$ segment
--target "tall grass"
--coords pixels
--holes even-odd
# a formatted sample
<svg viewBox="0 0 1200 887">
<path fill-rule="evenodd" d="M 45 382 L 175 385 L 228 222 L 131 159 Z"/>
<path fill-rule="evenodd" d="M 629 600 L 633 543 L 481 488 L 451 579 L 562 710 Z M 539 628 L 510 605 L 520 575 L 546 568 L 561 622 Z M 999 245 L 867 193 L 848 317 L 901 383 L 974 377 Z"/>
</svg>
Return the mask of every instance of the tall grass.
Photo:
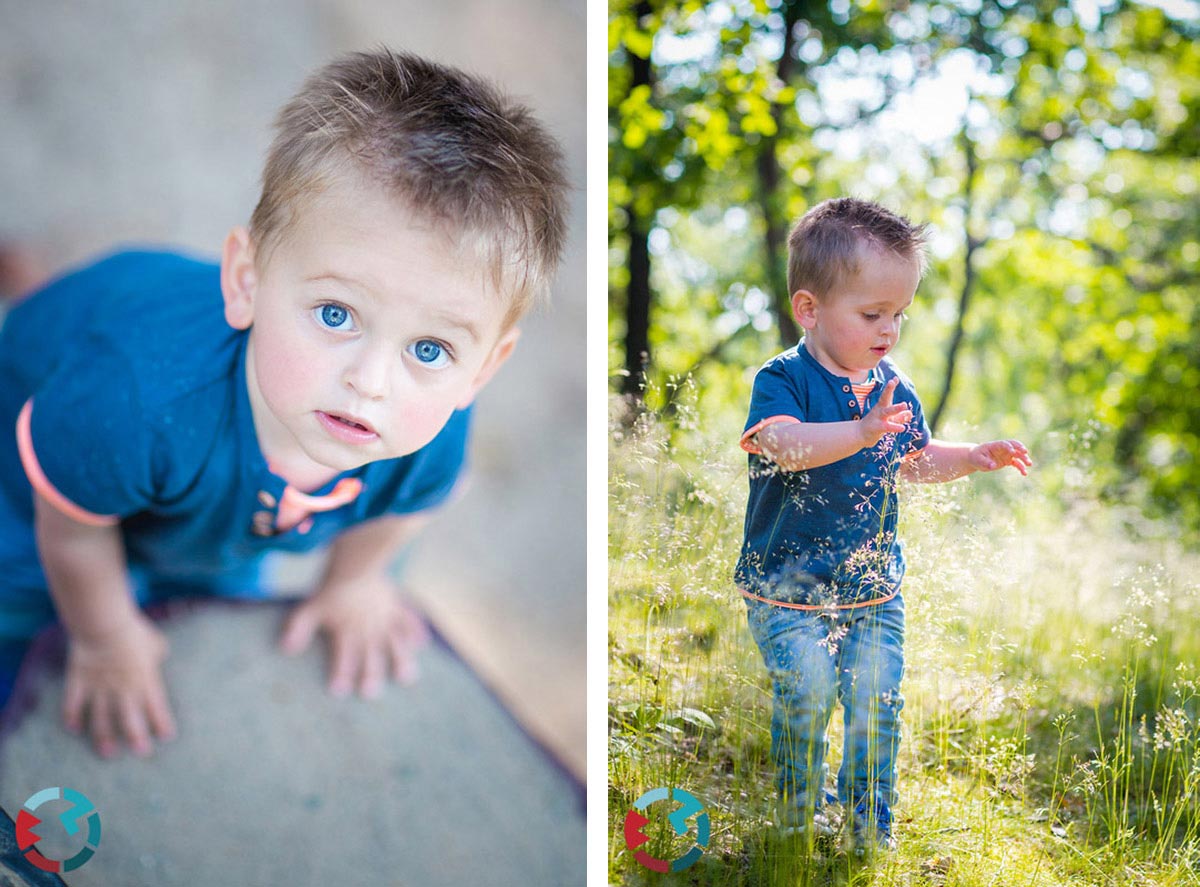
<svg viewBox="0 0 1200 887">
<path fill-rule="evenodd" d="M 690 423 L 686 413 L 674 428 L 643 416 L 631 429 L 615 422 L 610 455 L 610 878 L 616 884 L 804 885 L 845 884 L 915 885 L 1200 884 L 1200 590 L 1195 553 L 1127 512 L 1100 504 L 1077 485 L 1068 497 L 1054 477 L 1087 475 L 1086 453 L 1064 451 L 1063 464 L 1042 466 L 1028 479 L 995 475 L 934 486 L 902 487 L 902 532 L 909 568 L 904 587 L 907 615 L 905 700 L 896 831 L 900 850 L 864 862 L 837 852 L 818 853 L 773 828 L 773 779 L 769 751 L 770 685 L 730 577 L 740 544 L 745 502 L 745 462 L 734 442 Z M 622 824 L 635 798 L 658 785 L 684 788 L 702 800 L 712 821 L 712 840 L 700 861 L 687 871 L 662 876 L 640 866 L 625 845 Z M 657 822 L 646 849 L 661 858 L 678 857 L 690 844 Z M 840 716 L 831 725 L 831 768 L 838 767 Z"/>
</svg>

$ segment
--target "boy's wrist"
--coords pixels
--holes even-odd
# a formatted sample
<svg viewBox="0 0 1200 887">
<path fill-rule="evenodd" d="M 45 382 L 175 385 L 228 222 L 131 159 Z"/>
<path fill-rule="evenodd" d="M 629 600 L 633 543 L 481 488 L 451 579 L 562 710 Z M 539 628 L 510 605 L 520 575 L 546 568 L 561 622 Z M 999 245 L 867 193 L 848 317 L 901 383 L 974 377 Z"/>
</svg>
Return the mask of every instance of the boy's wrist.
<svg viewBox="0 0 1200 887">
<path fill-rule="evenodd" d="M 138 608 L 131 603 L 129 607 L 119 607 L 106 614 L 105 619 L 101 622 L 81 624 L 79 620 L 64 620 L 64 628 L 69 639 L 75 643 L 90 646 L 103 646 L 111 644 L 129 633 L 144 617 Z"/>
</svg>

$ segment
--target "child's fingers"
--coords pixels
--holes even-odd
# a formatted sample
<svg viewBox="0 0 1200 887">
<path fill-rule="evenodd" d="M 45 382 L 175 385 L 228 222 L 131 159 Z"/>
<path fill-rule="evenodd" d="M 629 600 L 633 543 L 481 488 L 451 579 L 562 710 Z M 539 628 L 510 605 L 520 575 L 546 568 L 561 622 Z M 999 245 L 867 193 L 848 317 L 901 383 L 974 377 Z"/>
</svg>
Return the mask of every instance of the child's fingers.
<svg viewBox="0 0 1200 887">
<path fill-rule="evenodd" d="M 359 688 L 360 695 L 366 698 L 375 698 L 381 695 L 386 675 L 385 646 L 368 643 L 364 651 Z"/>
<path fill-rule="evenodd" d="M 898 383 L 898 378 L 894 377 L 886 384 L 876 408 L 880 407 L 885 408 L 892 405 L 892 399 Z"/>
<path fill-rule="evenodd" d="M 79 681 L 68 676 L 65 687 L 62 708 L 62 716 L 65 727 L 72 733 L 78 733 L 82 730 L 85 700 L 85 693 Z"/>
<path fill-rule="evenodd" d="M 143 700 L 131 693 L 126 693 L 118 700 L 117 709 L 121 732 L 134 754 L 140 757 L 144 757 L 150 754 L 152 749 L 147 721 L 143 708 Z"/>
<path fill-rule="evenodd" d="M 389 637 L 389 649 L 391 653 L 394 680 L 399 684 L 408 686 L 416 682 L 418 675 L 418 670 L 414 653 L 414 647 L 404 638 L 392 633 Z"/>
<path fill-rule="evenodd" d="M 319 620 L 315 611 L 309 606 L 301 604 L 294 609 L 287 620 L 280 642 L 281 649 L 287 654 L 294 655 L 304 651 L 309 646 L 319 625 Z"/>
<path fill-rule="evenodd" d="M 113 708 L 111 701 L 106 692 L 94 692 L 89 696 L 87 705 L 88 713 L 89 730 L 95 750 L 104 758 L 110 758 L 114 756 L 117 750 Z"/>
<path fill-rule="evenodd" d="M 330 692 L 336 696 L 344 696 L 352 692 L 360 655 L 356 644 L 345 639 L 339 633 L 331 633 L 331 661 L 329 685 Z"/>
<path fill-rule="evenodd" d="M 151 730 L 161 740 L 168 741 L 175 738 L 176 728 L 166 691 L 165 685 L 160 675 L 149 689 L 145 704 L 145 708 Z"/>
</svg>

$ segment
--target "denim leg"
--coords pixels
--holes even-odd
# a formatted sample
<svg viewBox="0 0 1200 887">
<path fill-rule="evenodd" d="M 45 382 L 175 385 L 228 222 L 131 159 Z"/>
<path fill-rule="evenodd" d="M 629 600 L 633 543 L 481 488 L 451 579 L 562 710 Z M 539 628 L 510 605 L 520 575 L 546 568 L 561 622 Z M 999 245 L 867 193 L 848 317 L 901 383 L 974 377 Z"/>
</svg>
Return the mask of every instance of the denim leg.
<svg viewBox="0 0 1200 887">
<path fill-rule="evenodd" d="M 894 769 L 900 738 L 900 713 L 904 703 L 900 690 L 903 674 L 904 607 L 902 599 L 898 596 L 890 602 L 852 612 L 839 657 L 839 694 L 844 708 L 845 740 L 843 763 L 838 776 L 838 799 L 850 810 L 864 803 L 870 810 L 888 811 L 896 801 Z"/>
<path fill-rule="evenodd" d="M 827 746 L 826 731 L 837 698 L 836 661 L 825 644 L 833 626 L 832 620 L 817 614 L 748 601 L 748 618 L 751 630 L 772 680 L 773 708 L 771 727 L 772 753 L 777 772 L 777 789 L 784 815 L 800 824 L 808 821 L 824 801 L 824 760 Z"/>
</svg>

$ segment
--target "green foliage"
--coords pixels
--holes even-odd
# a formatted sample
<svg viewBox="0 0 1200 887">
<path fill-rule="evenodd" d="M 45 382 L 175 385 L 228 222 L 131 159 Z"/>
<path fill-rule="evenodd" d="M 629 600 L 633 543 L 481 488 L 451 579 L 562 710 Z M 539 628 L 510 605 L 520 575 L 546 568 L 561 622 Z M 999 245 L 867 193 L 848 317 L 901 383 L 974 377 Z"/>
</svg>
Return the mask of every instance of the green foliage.
<svg viewBox="0 0 1200 887">
<path fill-rule="evenodd" d="M 610 336 L 617 350 L 625 325 L 627 207 L 650 221 L 652 265 L 651 390 L 664 391 L 669 380 L 690 377 L 705 410 L 746 403 L 753 369 L 781 347 L 772 313 L 780 271 L 765 261 L 768 225 L 789 224 L 818 200 L 847 193 L 873 198 L 933 226 L 932 260 L 898 353 L 932 411 L 947 375 L 946 346 L 960 321 L 965 336 L 947 406 L 948 430 L 1023 436 L 1039 456 L 1054 456 L 1069 435 L 1089 435 L 1095 460 L 1089 481 L 1112 502 L 1130 502 L 1200 527 L 1200 301 L 1200 24 L 1139 3 L 951 2 L 795 4 L 769 0 L 751 3 L 655 2 L 639 21 L 627 1 L 610 4 Z M 923 88 L 955 79 L 970 84 L 960 109 L 949 130 L 934 104 L 914 105 Z M 652 63 L 653 85 L 630 92 L 630 56 Z M 974 286 L 964 318 L 959 315 L 969 237 L 974 243 Z M 781 175 L 775 191 L 766 194 L 760 166 L 773 157 Z M 780 67 L 785 21 L 794 20 L 791 64 Z"/>
</svg>

